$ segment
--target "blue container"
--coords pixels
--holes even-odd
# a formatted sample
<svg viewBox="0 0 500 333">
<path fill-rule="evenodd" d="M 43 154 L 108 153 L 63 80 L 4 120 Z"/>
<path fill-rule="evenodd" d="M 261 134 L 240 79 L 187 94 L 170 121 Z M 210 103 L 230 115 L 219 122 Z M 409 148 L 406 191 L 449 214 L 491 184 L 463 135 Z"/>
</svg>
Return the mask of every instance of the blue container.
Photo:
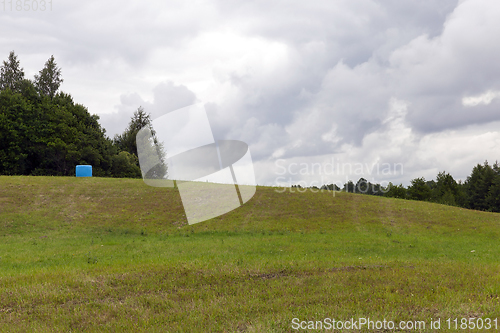
<svg viewBox="0 0 500 333">
<path fill-rule="evenodd" d="M 77 165 L 76 168 L 76 177 L 92 177 L 92 166 L 90 165 Z"/>
</svg>

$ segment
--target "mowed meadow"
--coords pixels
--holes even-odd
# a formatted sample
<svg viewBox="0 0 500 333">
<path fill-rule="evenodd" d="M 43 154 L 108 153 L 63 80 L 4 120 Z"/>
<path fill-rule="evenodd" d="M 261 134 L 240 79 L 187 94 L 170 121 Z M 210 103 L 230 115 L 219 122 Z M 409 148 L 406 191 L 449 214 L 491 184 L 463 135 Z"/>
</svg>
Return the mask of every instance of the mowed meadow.
<svg viewBox="0 0 500 333">
<path fill-rule="evenodd" d="M 500 318 L 500 214 L 476 211 L 430 203 L 328 191 L 318 192 L 259 187 L 254 197 L 242 207 L 219 217 L 188 226 L 178 189 L 148 187 L 142 180 L 99 178 L 1 176 L 0 181 L 0 331 L 11 332 L 145 331 L 150 332 L 298 332 L 291 323 L 294 318 L 304 321 L 321 321 L 326 318 L 345 320 L 364 317 L 374 320 L 411 321 L 441 319 L 441 331 L 447 331 L 445 320 L 449 318 Z M 428 326 L 421 331 L 434 331 Z"/>
</svg>

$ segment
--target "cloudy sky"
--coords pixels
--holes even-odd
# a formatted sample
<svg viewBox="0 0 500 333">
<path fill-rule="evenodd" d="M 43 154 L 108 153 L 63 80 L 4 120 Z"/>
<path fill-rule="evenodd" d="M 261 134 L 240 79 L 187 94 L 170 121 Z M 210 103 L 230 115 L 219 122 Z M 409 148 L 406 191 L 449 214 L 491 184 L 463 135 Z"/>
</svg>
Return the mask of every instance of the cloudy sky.
<svg viewBox="0 0 500 333">
<path fill-rule="evenodd" d="M 61 89 L 99 116 L 110 138 L 124 130 L 134 110 L 142 106 L 155 117 L 194 103 L 204 104 L 215 139 L 236 139 L 249 143 L 258 184 L 297 183 L 311 185 L 357 179 L 362 176 L 369 180 L 407 184 L 415 177 L 433 178 L 443 169 L 458 179 L 465 179 L 475 164 L 500 159 L 500 2 L 493 0 L 401 0 L 275 1 L 254 0 L 245 2 L 212 0 L 186 1 L 80 1 L 52 0 L 44 10 L 31 8 L 18 11 L 15 6 L 0 8 L 0 54 L 5 60 L 12 49 L 16 52 L 28 77 L 33 77 L 53 53 L 65 79 Z"/>
</svg>

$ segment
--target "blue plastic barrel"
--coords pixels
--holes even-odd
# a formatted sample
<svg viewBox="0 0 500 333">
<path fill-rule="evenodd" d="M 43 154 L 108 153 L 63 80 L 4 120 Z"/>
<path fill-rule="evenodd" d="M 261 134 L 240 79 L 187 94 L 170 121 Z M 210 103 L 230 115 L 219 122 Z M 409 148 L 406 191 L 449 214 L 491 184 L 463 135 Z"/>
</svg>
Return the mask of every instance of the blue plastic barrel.
<svg viewBox="0 0 500 333">
<path fill-rule="evenodd" d="M 77 165 L 76 168 L 76 177 L 92 177 L 92 166 L 90 165 Z"/>
</svg>

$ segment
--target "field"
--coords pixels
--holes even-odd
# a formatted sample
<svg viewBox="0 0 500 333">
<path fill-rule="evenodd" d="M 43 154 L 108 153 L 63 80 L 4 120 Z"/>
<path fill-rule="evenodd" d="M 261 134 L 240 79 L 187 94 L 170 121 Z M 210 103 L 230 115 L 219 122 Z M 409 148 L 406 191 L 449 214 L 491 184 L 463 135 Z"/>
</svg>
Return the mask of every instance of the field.
<svg viewBox="0 0 500 333">
<path fill-rule="evenodd" d="M 357 194 L 307 191 L 300 193 L 259 186 L 254 197 L 241 208 L 212 220 L 188 226 L 177 189 L 148 187 L 141 180 L 123 179 L 55 177 L 0 177 L 0 331 L 13 332 L 123 331 L 174 332 L 311 332 L 333 331 L 326 329 L 296 330 L 292 320 L 305 327 L 329 317 L 344 321 L 369 317 L 372 321 L 425 322 L 425 328 L 387 331 L 432 332 L 430 321 L 441 320 L 441 331 L 448 331 L 448 323 L 457 324 L 460 332 L 473 331 L 471 323 L 460 329 L 462 317 L 475 325 L 483 323 L 483 331 L 497 331 L 494 320 L 500 317 L 500 214 L 475 211 L 429 203 L 367 196 Z M 375 332 L 365 327 L 350 332 Z M 486 330 L 488 320 L 492 328 Z"/>
</svg>

